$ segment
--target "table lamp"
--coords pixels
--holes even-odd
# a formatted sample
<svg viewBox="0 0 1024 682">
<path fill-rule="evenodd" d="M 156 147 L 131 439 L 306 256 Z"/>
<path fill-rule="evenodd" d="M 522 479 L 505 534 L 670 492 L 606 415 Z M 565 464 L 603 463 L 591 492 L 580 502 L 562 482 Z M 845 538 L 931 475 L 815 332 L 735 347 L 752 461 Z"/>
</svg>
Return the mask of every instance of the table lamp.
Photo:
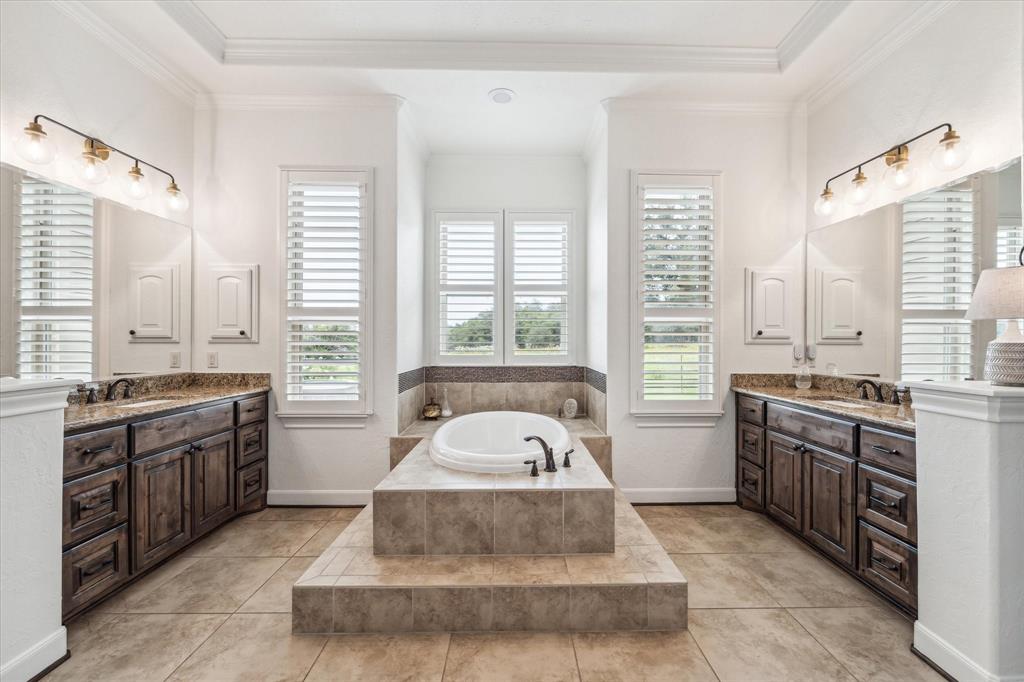
<svg viewBox="0 0 1024 682">
<path fill-rule="evenodd" d="M 1024 386 L 1024 336 L 1021 332 L 1020 321 L 1024 316 L 1024 265 L 1015 267 L 987 269 L 982 271 L 964 318 L 972 320 L 1009 320 L 1006 329 L 1000 336 L 988 344 L 984 369 L 985 379 L 998 386 Z"/>
</svg>

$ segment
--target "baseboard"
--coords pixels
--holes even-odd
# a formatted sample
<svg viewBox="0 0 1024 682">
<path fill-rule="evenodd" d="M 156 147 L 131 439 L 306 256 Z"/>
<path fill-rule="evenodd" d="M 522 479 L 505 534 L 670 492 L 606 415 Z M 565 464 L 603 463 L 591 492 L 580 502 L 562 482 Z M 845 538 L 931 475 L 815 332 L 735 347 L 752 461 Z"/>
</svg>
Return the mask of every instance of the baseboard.
<svg viewBox="0 0 1024 682">
<path fill-rule="evenodd" d="M 58 629 L 28 649 L 19 654 L 0 667 L 0 682 L 27 682 L 66 657 L 68 653 L 66 628 L 61 625 Z"/>
<path fill-rule="evenodd" d="M 269 506 L 362 506 L 370 503 L 372 496 L 372 490 L 269 490 L 266 498 Z"/>
<path fill-rule="evenodd" d="M 630 502 L 644 504 L 671 503 L 695 503 L 736 502 L 736 488 L 728 488 L 621 488 L 622 492 Z"/>
<path fill-rule="evenodd" d="M 1024 682 L 1024 675 L 998 676 L 989 672 L 962 654 L 949 643 L 926 627 L 919 621 L 915 621 L 914 626 L 913 650 L 939 668 L 948 675 L 957 680 L 970 681 L 1001 682 Z"/>
</svg>

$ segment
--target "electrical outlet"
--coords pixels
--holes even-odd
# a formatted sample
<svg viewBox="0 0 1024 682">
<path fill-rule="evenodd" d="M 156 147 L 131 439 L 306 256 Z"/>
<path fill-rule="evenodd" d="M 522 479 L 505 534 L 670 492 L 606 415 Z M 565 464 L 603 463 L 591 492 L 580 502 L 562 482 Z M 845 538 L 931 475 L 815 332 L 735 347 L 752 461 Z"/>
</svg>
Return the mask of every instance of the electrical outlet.
<svg viewBox="0 0 1024 682">
<path fill-rule="evenodd" d="M 218 368 L 218 352 L 207 352 L 207 362 L 206 364 L 207 368 Z"/>
<path fill-rule="evenodd" d="M 169 368 L 181 368 L 181 353 L 178 351 L 172 351 L 170 353 Z"/>
</svg>

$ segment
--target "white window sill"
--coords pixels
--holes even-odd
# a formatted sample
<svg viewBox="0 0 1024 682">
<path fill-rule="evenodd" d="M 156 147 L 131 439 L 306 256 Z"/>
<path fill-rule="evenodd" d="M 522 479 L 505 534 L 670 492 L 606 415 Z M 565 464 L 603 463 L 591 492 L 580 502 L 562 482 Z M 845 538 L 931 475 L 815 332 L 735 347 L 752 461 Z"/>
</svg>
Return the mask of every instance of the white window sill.
<svg viewBox="0 0 1024 682">
<path fill-rule="evenodd" d="M 275 415 L 286 429 L 364 429 L 373 413 L 362 413 L 336 414 L 309 412 L 300 412 L 290 411 L 288 412 L 276 412 Z"/>
<path fill-rule="evenodd" d="M 634 417 L 635 425 L 639 428 L 713 428 L 717 425 L 720 418 L 724 415 L 724 411 L 708 412 L 644 412 L 634 411 L 630 413 Z"/>
</svg>

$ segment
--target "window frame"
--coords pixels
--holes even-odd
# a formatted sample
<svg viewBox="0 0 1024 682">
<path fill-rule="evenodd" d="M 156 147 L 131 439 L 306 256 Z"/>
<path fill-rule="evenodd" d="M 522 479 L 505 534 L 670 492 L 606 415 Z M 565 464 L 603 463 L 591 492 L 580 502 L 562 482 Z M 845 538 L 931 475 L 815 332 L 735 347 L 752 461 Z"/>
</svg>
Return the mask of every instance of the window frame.
<svg viewBox="0 0 1024 682">
<path fill-rule="evenodd" d="M 430 226 L 428 276 L 428 308 L 427 345 L 433 365 L 442 366 L 563 366 L 575 364 L 578 356 L 582 324 L 578 314 L 582 308 L 575 299 L 580 288 L 577 278 L 583 270 L 578 264 L 580 249 L 577 231 L 576 211 L 569 209 L 525 209 L 492 207 L 472 209 L 436 209 L 432 211 Z M 478 219 L 487 215 L 495 220 L 496 230 L 495 249 L 494 352 L 486 356 L 447 356 L 441 354 L 440 326 L 441 322 L 440 297 L 441 291 L 440 272 L 441 224 L 443 220 Z M 567 319 L 569 328 L 565 354 L 517 356 L 514 350 L 514 234 L 513 221 L 517 218 L 544 220 L 565 220 L 567 245 Z"/>
<path fill-rule="evenodd" d="M 279 377 L 277 383 L 282 388 L 277 391 L 277 416 L 281 418 L 286 428 L 322 428 L 329 425 L 324 421 L 332 418 L 343 420 L 335 425 L 345 428 L 362 428 L 364 420 L 374 414 L 373 405 L 374 363 L 373 352 L 374 226 L 375 203 L 374 196 L 374 168 L 367 166 L 300 166 L 279 166 L 278 209 L 278 254 L 280 270 L 279 281 L 279 328 L 282 332 L 277 352 Z M 288 193 L 290 180 L 305 177 L 313 178 L 318 174 L 349 175 L 362 184 L 366 210 L 361 228 L 361 282 L 359 307 L 360 355 L 360 398 L 356 400 L 296 400 L 288 398 L 287 389 L 288 363 L 287 338 L 289 308 L 288 301 Z M 360 420 L 359 423 L 345 423 L 349 420 Z"/>
<path fill-rule="evenodd" d="M 629 235 L 630 247 L 629 358 L 630 414 L 645 423 L 641 426 L 684 425 L 713 426 L 716 418 L 724 414 L 723 404 L 725 393 L 721 381 L 722 354 L 721 337 L 721 268 L 724 243 L 723 234 L 723 212 L 724 172 L 714 170 L 696 170 L 632 169 L 630 173 L 630 224 Z M 712 320 L 712 398 L 705 400 L 651 400 L 643 398 L 644 318 L 642 264 L 642 242 L 643 230 L 641 213 L 643 204 L 642 192 L 649 183 L 648 178 L 664 178 L 664 185 L 692 183 L 710 184 L 713 192 L 713 212 L 712 305 L 703 316 Z M 679 178 L 674 184 L 671 178 Z"/>
</svg>

